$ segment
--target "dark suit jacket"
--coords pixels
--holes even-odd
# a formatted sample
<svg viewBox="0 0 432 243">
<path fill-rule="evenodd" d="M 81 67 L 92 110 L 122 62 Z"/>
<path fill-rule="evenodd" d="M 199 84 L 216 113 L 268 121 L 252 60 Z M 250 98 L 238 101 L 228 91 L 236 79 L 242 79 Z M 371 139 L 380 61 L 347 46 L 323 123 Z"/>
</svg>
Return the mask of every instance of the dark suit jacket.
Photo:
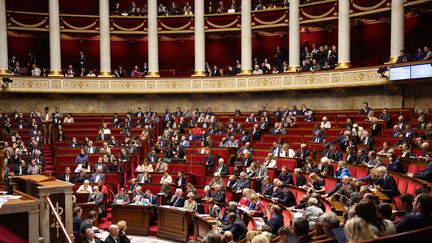
<svg viewBox="0 0 432 243">
<path fill-rule="evenodd" d="M 216 168 L 215 172 L 218 172 L 220 168 L 220 175 L 228 175 L 228 169 L 227 165 L 224 164 L 222 167 L 218 166 Z"/>
<path fill-rule="evenodd" d="M 181 178 L 181 187 L 185 187 L 187 183 L 185 176 L 181 177 L 182 178 L 178 177 L 175 179 L 175 186 L 178 187 L 179 181 Z"/>
<path fill-rule="evenodd" d="M 297 176 L 296 182 L 296 186 L 302 186 L 306 184 L 307 182 L 305 177 L 301 174 L 302 175 Z"/>
<path fill-rule="evenodd" d="M 103 243 L 101 240 L 97 239 L 95 239 L 95 243 Z M 81 242 L 84 243 L 88 243 L 90 242 L 86 239 L 85 239 Z"/>
<path fill-rule="evenodd" d="M 408 214 L 398 223 L 395 225 L 397 232 L 398 233 L 413 230 L 432 225 L 432 215 L 418 214 Z"/>
<path fill-rule="evenodd" d="M 119 236 L 120 242 L 118 243 L 128 243 L 132 242 L 130 240 L 123 231 L 121 231 L 119 232 Z"/>
<path fill-rule="evenodd" d="M 246 226 L 242 220 L 236 220 L 234 223 L 223 227 L 223 232 L 228 231 L 229 231 L 232 233 L 234 242 L 237 242 L 245 238 L 246 236 L 247 230 Z"/>
<path fill-rule="evenodd" d="M 84 236 L 85 234 L 85 232 L 87 229 L 92 227 L 92 223 L 91 219 L 85 219 L 81 224 L 79 230 L 80 234 Z"/>
<path fill-rule="evenodd" d="M 183 196 L 181 196 L 181 197 L 177 199 L 178 198 L 173 197 L 170 202 L 169 204 L 172 206 L 177 207 L 183 207 L 184 205 L 185 200 Z"/>
<path fill-rule="evenodd" d="M 288 172 L 285 174 L 280 173 L 277 178 L 281 181 L 285 183 L 286 184 L 293 184 L 293 179 L 291 173 Z"/>
<path fill-rule="evenodd" d="M 383 179 L 381 179 L 377 180 L 376 184 L 380 185 L 382 189 L 382 192 L 390 198 L 401 195 L 397 186 L 396 182 L 393 177 L 387 174 Z"/>
<path fill-rule="evenodd" d="M 261 185 L 261 189 L 260 193 L 264 196 L 271 196 L 271 195 L 273 191 L 273 185 L 271 184 L 267 184 L 269 185 Z"/>
<path fill-rule="evenodd" d="M 422 170 L 417 173 L 414 174 L 413 177 L 416 178 L 424 180 L 431 182 L 432 182 L 432 162 L 430 162 L 426 168 Z"/>
<path fill-rule="evenodd" d="M 213 198 L 216 202 L 225 203 L 226 199 L 226 195 L 224 191 L 216 191 L 212 193 L 212 196 Z"/>
<path fill-rule="evenodd" d="M 73 175 L 71 174 L 69 174 L 69 181 L 70 183 L 74 183 L 75 181 L 75 179 Z M 59 176 L 59 179 L 63 181 L 66 181 L 66 174 L 63 174 Z"/>
<path fill-rule="evenodd" d="M 15 165 L 14 172 L 15 175 L 20 175 L 19 166 L 20 165 Z M 22 167 L 21 169 L 21 173 L 22 173 L 21 175 L 24 175 L 26 174 L 27 169 L 26 167 Z"/>
<path fill-rule="evenodd" d="M 246 179 L 246 180 L 242 182 L 240 179 L 238 181 L 237 179 L 236 185 L 234 189 L 237 190 L 243 190 L 245 188 L 250 188 L 250 184 L 249 180 Z"/>
<path fill-rule="evenodd" d="M 284 188 L 283 192 L 279 194 L 278 200 L 277 200 L 279 204 L 281 204 L 285 206 L 290 207 L 296 205 L 296 200 L 294 195 L 289 189 L 285 188 Z"/>
<path fill-rule="evenodd" d="M 156 195 L 152 195 L 149 199 L 148 197 L 150 203 L 153 205 L 159 205 L 158 198 Z"/>
<path fill-rule="evenodd" d="M 92 183 L 96 183 L 96 180 L 95 182 L 97 175 L 97 173 L 96 173 L 92 174 L 92 175 L 90 179 L 91 184 Z M 105 174 L 101 173 L 100 176 L 99 180 L 103 180 L 101 181 L 105 182 Z"/>
<path fill-rule="evenodd" d="M 104 243 L 117 243 L 114 238 L 110 235 L 105 239 Z M 119 237 L 118 240 L 119 242 Z"/>
<path fill-rule="evenodd" d="M 277 214 L 273 214 L 271 218 L 268 220 L 264 220 L 266 221 L 265 223 L 269 225 L 272 229 L 272 234 L 277 235 L 278 231 L 284 224 L 282 215 Z"/>
</svg>

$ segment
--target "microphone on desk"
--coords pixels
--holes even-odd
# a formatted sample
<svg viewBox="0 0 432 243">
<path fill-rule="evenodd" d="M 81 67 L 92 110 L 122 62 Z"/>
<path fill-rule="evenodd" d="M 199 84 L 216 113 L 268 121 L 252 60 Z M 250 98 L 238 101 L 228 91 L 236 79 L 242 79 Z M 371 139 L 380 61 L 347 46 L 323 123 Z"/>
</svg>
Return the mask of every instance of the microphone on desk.
<svg viewBox="0 0 432 243">
<path fill-rule="evenodd" d="M 337 195 L 347 200 L 348 206 L 349 207 L 351 207 L 352 202 L 351 199 L 342 194 L 338 193 L 334 193 L 333 195 Z"/>
</svg>

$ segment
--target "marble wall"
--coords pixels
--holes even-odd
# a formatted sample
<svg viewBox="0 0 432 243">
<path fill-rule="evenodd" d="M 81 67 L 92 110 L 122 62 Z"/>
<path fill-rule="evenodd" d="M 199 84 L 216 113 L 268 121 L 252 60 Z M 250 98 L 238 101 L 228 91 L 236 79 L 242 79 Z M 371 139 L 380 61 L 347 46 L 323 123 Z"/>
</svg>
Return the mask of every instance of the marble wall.
<svg viewBox="0 0 432 243">
<path fill-rule="evenodd" d="M 432 107 L 432 100 L 430 95 L 432 91 L 432 85 L 428 84 L 413 86 L 401 86 L 373 87 L 353 89 L 335 89 L 300 91 L 262 92 L 257 93 L 205 94 L 172 94 L 168 95 L 148 94 L 133 95 L 101 94 L 92 95 L 88 94 L 61 94 L 53 93 L 49 94 L 7 93 L 2 93 L 0 97 L 0 107 L 3 111 L 10 112 L 16 107 L 23 111 L 28 112 L 35 106 L 41 109 L 45 106 L 59 106 L 63 112 L 80 113 L 100 113 L 125 112 L 128 107 L 135 108 L 139 106 L 143 108 L 150 107 L 155 111 L 160 112 L 167 108 L 173 110 L 178 106 L 183 109 L 187 107 L 192 108 L 198 107 L 201 111 L 210 105 L 216 112 L 231 112 L 237 109 L 244 111 L 256 111 L 263 105 L 272 110 L 279 106 L 288 106 L 305 104 L 309 107 L 316 110 L 328 110 L 359 109 L 364 101 L 368 101 L 370 106 L 374 108 L 406 108 L 427 109 Z"/>
</svg>

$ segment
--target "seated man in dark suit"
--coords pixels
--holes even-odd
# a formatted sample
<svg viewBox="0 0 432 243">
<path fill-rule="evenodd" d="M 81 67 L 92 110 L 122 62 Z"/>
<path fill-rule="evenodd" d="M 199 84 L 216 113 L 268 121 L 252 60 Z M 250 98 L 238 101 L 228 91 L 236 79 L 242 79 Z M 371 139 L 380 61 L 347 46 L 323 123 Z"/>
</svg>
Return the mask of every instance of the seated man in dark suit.
<svg viewBox="0 0 432 243">
<path fill-rule="evenodd" d="M 225 231 L 229 231 L 232 233 L 234 242 L 237 242 L 245 238 L 246 236 L 247 230 L 246 226 L 242 220 L 236 220 L 237 218 L 236 213 L 229 213 L 228 216 L 228 224 L 222 226 L 222 232 L 220 233 L 224 233 Z"/>
<path fill-rule="evenodd" d="M 65 170 L 65 174 L 59 176 L 59 179 L 66 182 L 73 183 L 74 183 L 74 179 L 72 175 L 71 176 L 71 171 L 70 167 L 66 167 Z"/>
<path fill-rule="evenodd" d="M 151 177 L 148 172 L 144 172 L 144 173 L 138 175 L 138 177 L 136 179 L 136 183 L 143 184 L 151 184 L 152 182 Z"/>
<path fill-rule="evenodd" d="M 182 195 L 182 189 L 176 189 L 174 196 L 173 196 L 169 202 L 169 205 L 176 207 L 183 207 L 184 205 L 185 200 L 183 196 Z"/>
<path fill-rule="evenodd" d="M 262 181 L 261 189 L 260 194 L 265 197 L 270 197 L 273 192 L 273 186 L 270 180 L 270 178 L 269 176 L 265 176 Z"/>
<path fill-rule="evenodd" d="M 412 175 L 413 178 L 416 178 L 428 181 L 428 182 L 432 182 L 432 161 L 431 154 L 430 152 L 425 154 L 425 162 L 428 163 L 428 166 L 424 169 Z"/>
<path fill-rule="evenodd" d="M 246 174 L 244 171 L 240 173 L 240 177 L 237 181 L 234 188 L 233 189 L 239 192 L 240 190 L 241 192 L 244 188 L 248 188 L 250 187 L 250 183 L 248 179 L 246 179 Z"/>
<path fill-rule="evenodd" d="M 272 234 L 276 235 L 281 227 L 284 225 L 282 213 L 282 208 L 277 205 L 272 205 L 270 209 L 271 217 L 270 219 L 267 219 L 267 217 L 264 217 L 264 220 L 266 224 L 270 226 L 272 230 Z"/>
<path fill-rule="evenodd" d="M 305 218 L 298 218 L 294 220 L 292 228 L 294 235 L 299 243 L 308 243 L 312 241 L 311 237 L 308 235 L 309 231 L 309 224 L 307 219 Z"/>
<path fill-rule="evenodd" d="M 385 166 L 381 166 L 376 169 L 378 174 L 379 179 L 376 182 L 376 189 L 383 192 L 383 193 L 391 199 L 402 194 L 399 191 L 398 187 L 394 178 L 389 175 Z"/>
<path fill-rule="evenodd" d="M 149 201 L 149 205 L 150 204 L 154 206 L 155 206 L 159 205 L 158 201 L 158 197 L 155 195 L 153 195 L 150 189 L 147 189 L 145 193 L 146 197 L 146 199 L 150 200 Z"/>
<path fill-rule="evenodd" d="M 284 206 L 290 207 L 296 205 L 296 201 L 295 197 L 291 191 L 287 188 L 286 188 L 284 183 L 282 182 L 278 182 L 277 187 L 278 189 L 279 190 L 274 193 L 273 192 L 272 198 L 273 202 L 278 203 Z"/>
<path fill-rule="evenodd" d="M 226 202 L 226 196 L 225 192 L 221 190 L 221 185 L 217 184 L 214 187 L 215 190 L 212 194 L 212 198 L 213 198 L 215 202 L 224 203 Z"/>
<path fill-rule="evenodd" d="M 414 208 L 414 213 L 405 215 L 400 222 L 395 225 L 396 229 L 398 233 L 413 230 L 432 225 L 432 197 L 426 193 L 420 193 L 415 199 L 413 204 Z"/>
<path fill-rule="evenodd" d="M 278 179 L 285 184 L 293 184 L 293 179 L 291 173 L 289 172 L 288 171 L 286 166 L 282 166 L 281 171 L 277 178 Z"/>
<path fill-rule="evenodd" d="M 82 236 L 86 235 L 86 230 L 90 228 L 90 229 L 92 228 L 92 224 L 98 217 L 98 213 L 95 211 L 93 210 L 89 212 L 88 217 L 87 219 L 83 220 L 82 225 L 81 223 L 79 231 Z"/>
</svg>

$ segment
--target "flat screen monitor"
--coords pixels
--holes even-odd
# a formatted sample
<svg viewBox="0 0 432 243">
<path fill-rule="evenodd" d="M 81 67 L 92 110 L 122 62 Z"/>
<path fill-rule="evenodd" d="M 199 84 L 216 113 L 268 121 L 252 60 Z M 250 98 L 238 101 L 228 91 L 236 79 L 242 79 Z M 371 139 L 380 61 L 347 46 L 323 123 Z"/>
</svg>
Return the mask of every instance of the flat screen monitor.
<svg viewBox="0 0 432 243">
<path fill-rule="evenodd" d="M 392 81 L 401 80 L 405 80 L 410 79 L 411 75 L 410 70 L 410 66 L 403 66 L 401 67 L 391 67 L 390 70 L 390 80 Z"/>
<path fill-rule="evenodd" d="M 432 64 L 428 63 L 429 64 L 423 64 L 415 65 L 411 66 L 411 79 L 428 78 L 432 77 Z"/>
</svg>

